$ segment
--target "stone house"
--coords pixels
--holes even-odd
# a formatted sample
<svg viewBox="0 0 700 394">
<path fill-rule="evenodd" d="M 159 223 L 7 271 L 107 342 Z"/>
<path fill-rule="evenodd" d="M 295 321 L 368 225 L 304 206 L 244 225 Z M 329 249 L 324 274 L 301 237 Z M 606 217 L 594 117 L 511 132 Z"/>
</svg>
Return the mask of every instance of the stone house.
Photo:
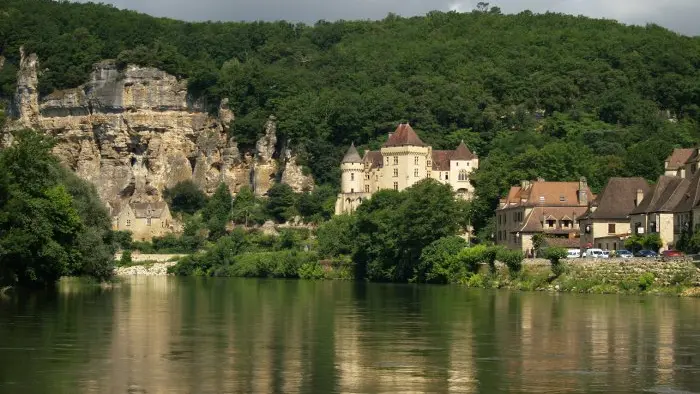
<svg viewBox="0 0 700 394">
<path fill-rule="evenodd" d="M 628 178 L 615 177 L 610 179 L 602 191 L 590 205 L 588 209 L 580 219 L 581 232 L 580 245 L 581 250 L 593 247 L 608 250 L 615 250 L 624 249 L 624 240 L 631 234 L 630 219 L 630 214 L 643 200 L 645 195 L 649 193 L 650 188 L 646 180 L 640 177 Z"/>
<path fill-rule="evenodd" d="M 690 158 L 696 150 L 691 148 L 679 148 L 674 150 L 670 156 L 665 160 L 664 164 L 665 176 L 674 176 L 684 178 L 686 177 L 686 164 Z"/>
<path fill-rule="evenodd" d="M 662 250 L 672 249 L 684 231 L 695 228 L 700 222 L 700 172 L 696 172 L 691 178 L 682 178 L 674 176 L 661 176 L 641 203 L 630 213 L 630 225 L 633 235 L 658 234 L 662 243 Z"/>
<path fill-rule="evenodd" d="M 473 197 L 474 189 L 470 181 L 470 175 L 479 165 L 479 160 L 462 141 L 455 150 L 434 150 L 423 142 L 409 124 L 400 124 L 394 133 L 390 134 L 388 140 L 379 151 L 366 151 L 362 158 L 353 143 L 341 162 L 341 192 L 338 196 L 335 209 L 335 214 L 351 213 L 364 201 L 380 190 L 386 189 L 402 191 L 423 179 L 430 178 L 451 186 L 458 197 L 469 200 Z"/>
<path fill-rule="evenodd" d="M 168 206 L 165 202 L 155 202 L 151 203 L 130 203 L 119 206 L 110 207 L 113 224 L 113 230 L 118 231 L 128 231 L 132 232 L 134 240 L 144 241 L 148 241 L 155 237 L 161 236 L 174 232 L 174 222 Z"/>
<path fill-rule="evenodd" d="M 590 190 L 584 177 L 577 182 L 547 182 L 542 179 L 535 181 L 522 181 L 521 185 L 512 187 L 507 195 L 500 201 L 499 206 L 496 210 L 496 231 L 494 238 L 495 243 L 509 248 L 520 250 L 527 254 L 533 250 L 533 237 L 537 234 L 544 234 L 549 238 L 557 239 L 555 244 L 565 246 L 578 247 L 580 234 L 580 218 L 588 209 L 588 205 L 595 197 Z"/>
</svg>

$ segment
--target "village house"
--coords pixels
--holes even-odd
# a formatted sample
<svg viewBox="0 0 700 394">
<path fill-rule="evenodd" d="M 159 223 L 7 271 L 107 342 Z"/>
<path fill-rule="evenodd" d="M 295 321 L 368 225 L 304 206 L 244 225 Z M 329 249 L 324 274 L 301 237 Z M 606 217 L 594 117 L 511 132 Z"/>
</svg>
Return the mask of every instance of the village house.
<svg viewBox="0 0 700 394">
<path fill-rule="evenodd" d="M 580 243 L 580 249 L 596 248 L 608 250 L 615 250 L 624 249 L 624 241 L 631 233 L 630 214 L 643 200 L 645 195 L 649 193 L 650 188 L 646 180 L 640 177 L 628 178 L 615 177 L 610 179 L 602 191 L 590 205 L 588 209 L 580 219 L 581 232 Z"/>
<path fill-rule="evenodd" d="M 388 140 L 379 151 L 366 151 L 362 158 L 353 143 L 350 147 L 341 162 L 341 192 L 338 196 L 335 209 L 336 214 L 352 213 L 364 201 L 380 190 L 387 189 L 401 191 L 412 186 L 422 179 L 431 178 L 451 186 L 459 198 L 469 200 L 473 198 L 474 189 L 470 182 L 470 175 L 479 165 L 479 159 L 462 141 L 455 150 L 434 150 L 423 142 L 409 124 L 400 124 L 394 133 L 390 134 Z"/>
<path fill-rule="evenodd" d="M 686 178 L 686 164 L 690 158 L 696 150 L 691 148 L 688 149 L 684 148 L 679 148 L 674 150 L 670 156 L 666 159 L 664 164 L 665 176 L 673 176 L 682 178 Z"/>
<path fill-rule="evenodd" d="M 496 244 L 523 251 L 526 254 L 531 254 L 533 250 L 533 237 L 537 234 L 543 234 L 550 238 L 556 246 L 571 247 L 578 247 L 580 243 L 580 218 L 588 209 L 588 205 L 595 197 L 591 192 L 584 177 L 577 182 L 547 182 L 542 179 L 535 181 L 522 181 L 521 185 L 512 187 L 506 197 L 501 200 L 496 211 L 496 233 L 493 238 Z"/>
<path fill-rule="evenodd" d="M 164 202 L 155 202 L 151 203 L 130 203 L 119 206 L 110 206 L 113 223 L 113 230 L 118 231 L 131 231 L 134 240 L 145 241 L 149 241 L 154 237 L 162 236 L 173 232 L 173 227 L 174 223 L 168 205 Z"/>
</svg>

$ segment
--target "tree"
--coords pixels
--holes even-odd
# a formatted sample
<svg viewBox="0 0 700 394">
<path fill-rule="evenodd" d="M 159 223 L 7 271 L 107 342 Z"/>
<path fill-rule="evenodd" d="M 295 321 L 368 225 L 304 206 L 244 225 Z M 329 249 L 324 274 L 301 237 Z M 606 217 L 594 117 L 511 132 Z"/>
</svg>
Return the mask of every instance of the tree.
<svg viewBox="0 0 700 394">
<path fill-rule="evenodd" d="M 334 257 L 344 255 L 349 255 L 352 253 L 353 237 L 353 227 L 355 223 L 355 216 L 347 215 L 338 215 L 320 225 L 316 235 L 319 245 L 319 254 L 324 257 Z"/>
<path fill-rule="evenodd" d="M 186 181 L 180 182 L 173 187 L 164 191 L 164 197 L 168 203 L 170 208 L 174 212 L 181 212 L 189 214 L 193 214 L 206 206 L 207 202 L 207 197 L 194 182 L 188 180 Z"/>
<path fill-rule="evenodd" d="M 463 249 L 467 248 L 467 243 L 463 238 L 456 236 L 450 236 L 435 241 L 423 249 L 421 255 L 419 264 L 415 267 L 412 281 L 423 283 L 448 283 L 452 278 L 455 265 L 459 264 L 457 257 Z"/>
<path fill-rule="evenodd" d="M 215 240 L 226 234 L 226 226 L 229 221 L 232 204 L 232 199 L 231 194 L 227 185 L 222 182 L 217 188 L 205 207 L 202 211 L 202 217 L 209 231 L 209 238 Z"/>
<path fill-rule="evenodd" d="M 293 190 L 289 185 L 281 183 L 277 183 L 270 188 L 268 192 L 268 200 L 266 209 L 270 216 L 274 218 L 277 222 L 282 223 L 288 221 L 293 218 L 296 214 L 295 206 L 296 202 L 296 196 Z"/>
<path fill-rule="evenodd" d="M 239 191 L 233 201 L 233 206 L 231 216 L 231 218 L 235 224 L 243 224 L 247 226 L 255 224 L 263 224 L 267 218 L 264 211 L 264 205 L 254 194 L 251 188 L 247 186 L 243 186 Z"/>
<path fill-rule="evenodd" d="M 21 131 L 15 135 L 15 144 L 0 153 L 0 285 L 11 286 L 41 287 L 53 284 L 63 275 L 89 275 L 99 279 L 106 279 L 112 275 L 114 247 L 107 242 L 111 237 L 108 218 L 105 209 L 101 207 L 93 188 L 64 171 L 50 152 L 53 143 L 47 138 L 31 131 Z"/>
</svg>

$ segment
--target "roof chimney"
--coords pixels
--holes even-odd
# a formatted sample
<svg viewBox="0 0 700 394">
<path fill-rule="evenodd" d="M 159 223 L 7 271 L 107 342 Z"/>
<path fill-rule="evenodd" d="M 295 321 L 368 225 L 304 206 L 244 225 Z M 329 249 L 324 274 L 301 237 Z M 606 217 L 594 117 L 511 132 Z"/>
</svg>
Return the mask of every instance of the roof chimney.
<svg viewBox="0 0 700 394">
<path fill-rule="evenodd" d="M 525 189 L 529 188 L 530 184 L 530 181 L 528 180 L 522 180 L 521 183 L 521 189 Z"/>
<path fill-rule="evenodd" d="M 588 190 L 587 181 L 585 177 L 581 177 L 579 181 L 578 193 L 579 201 L 579 205 L 586 206 L 588 205 L 588 193 L 587 195 Z"/>
<path fill-rule="evenodd" d="M 542 177 L 538 177 L 537 180 L 537 182 L 545 182 L 545 179 Z"/>
<path fill-rule="evenodd" d="M 642 189 L 637 189 L 636 193 L 635 206 L 639 206 L 642 201 L 643 201 L 644 197 L 644 193 Z"/>
</svg>

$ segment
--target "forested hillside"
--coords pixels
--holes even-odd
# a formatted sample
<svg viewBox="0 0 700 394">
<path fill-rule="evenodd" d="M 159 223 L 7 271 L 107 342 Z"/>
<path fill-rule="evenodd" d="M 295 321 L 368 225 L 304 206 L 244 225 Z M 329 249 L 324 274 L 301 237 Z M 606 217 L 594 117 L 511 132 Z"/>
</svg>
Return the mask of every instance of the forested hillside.
<svg viewBox="0 0 700 394">
<path fill-rule="evenodd" d="M 43 69 L 39 85 L 43 94 L 84 83 L 93 62 L 106 58 L 158 67 L 188 80 L 191 92 L 211 105 L 228 96 L 237 117 L 232 131 L 242 144 L 253 142 L 269 113 L 279 118 L 279 132 L 293 144 L 320 183 L 338 183 L 338 164 L 349 142 L 376 149 L 398 122 L 409 121 L 425 140 L 438 148 L 453 148 L 463 138 L 483 161 L 475 179 L 478 197 L 474 205 L 474 223 L 485 231 L 498 195 L 520 179 L 541 176 L 549 180 L 587 178 L 594 189 L 599 189 L 609 176 L 641 175 L 653 181 L 662 171 L 663 160 L 674 146 L 694 146 L 700 136 L 700 38 L 684 37 L 657 26 L 633 27 L 610 21 L 556 14 L 501 15 L 498 9 L 468 14 L 433 12 L 423 17 L 403 18 L 391 14 L 381 21 L 319 22 L 313 26 L 285 23 L 190 23 L 151 17 L 102 5 L 34 0 L 0 0 L 0 53 L 8 59 L 0 74 L 0 92 L 6 99 L 12 95 L 20 45 L 39 55 Z"/>
</svg>

